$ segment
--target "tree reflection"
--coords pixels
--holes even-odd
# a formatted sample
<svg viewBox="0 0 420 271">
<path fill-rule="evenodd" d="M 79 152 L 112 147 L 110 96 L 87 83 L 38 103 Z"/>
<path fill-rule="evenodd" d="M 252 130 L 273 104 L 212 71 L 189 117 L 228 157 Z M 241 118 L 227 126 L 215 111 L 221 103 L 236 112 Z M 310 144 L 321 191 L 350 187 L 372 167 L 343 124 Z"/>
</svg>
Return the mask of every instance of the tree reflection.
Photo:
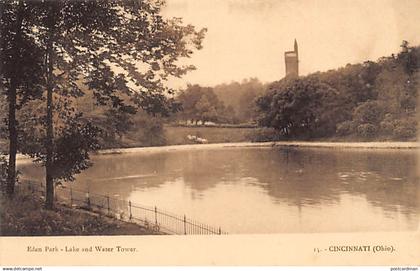
<svg viewBox="0 0 420 271">
<path fill-rule="evenodd" d="M 295 206 L 300 210 L 304 206 L 320 206 L 338 204 L 343 194 L 364 197 L 372 206 L 380 207 L 385 211 L 393 212 L 399 210 L 408 216 L 419 213 L 419 178 L 416 172 L 416 156 L 414 151 L 347 150 L 325 149 L 302 149 L 290 148 L 251 148 L 173 151 L 147 154 L 141 153 L 96 156 L 94 160 L 94 166 L 79 175 L 73 187 L 101 194 L 117 195 L 124 199 L 129 198 L 131 191 L 157 188 L 170 182 L 184 182 L 185 186 L 190 187 L 194 195 L 202 195 L 204 190 L 217 189 L 219 185 L 255 186 L 271 197 L 274 203 Z M 29 164 L 19 166 L 25 178 L 42 179 L 43 173 L 41 169 Z"/>
</svg>

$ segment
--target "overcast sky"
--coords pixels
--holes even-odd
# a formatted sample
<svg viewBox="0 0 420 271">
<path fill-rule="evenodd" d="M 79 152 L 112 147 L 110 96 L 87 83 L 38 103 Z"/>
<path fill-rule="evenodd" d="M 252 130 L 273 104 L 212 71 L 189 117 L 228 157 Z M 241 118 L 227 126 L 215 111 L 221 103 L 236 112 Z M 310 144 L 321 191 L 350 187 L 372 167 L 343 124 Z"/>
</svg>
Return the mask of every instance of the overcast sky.
<svg viewBox="0 0 420 271">
<path fill-rule="evenodd" d="M 171 86 L 180 87 L 188 83 L 198 83 L 202 85 L 211 86 L 225 82 L 238 81 L 254 76 L 265 82 L 269 82 L 281 79 L 285 75 L 284 51 L 293 50 L 293 42 L 296 37 L 299 46 L 300 68 L 301 75 L 340 67 L 347 64 L 373 60 L 398 52 L 402 39 L 408 40 L 412 45 L 420 45 L 420 0 L 359 0 L 168 0 L 164 15 L 170 17 L 182 17 L 185 23 L 190 23 L 199 28 L 204 27 L 209 28 L 201 50 L 195 53 L 187 63 L 196 65 L 197 69 L 177 81 L 171 81 Z"/>
</svg>

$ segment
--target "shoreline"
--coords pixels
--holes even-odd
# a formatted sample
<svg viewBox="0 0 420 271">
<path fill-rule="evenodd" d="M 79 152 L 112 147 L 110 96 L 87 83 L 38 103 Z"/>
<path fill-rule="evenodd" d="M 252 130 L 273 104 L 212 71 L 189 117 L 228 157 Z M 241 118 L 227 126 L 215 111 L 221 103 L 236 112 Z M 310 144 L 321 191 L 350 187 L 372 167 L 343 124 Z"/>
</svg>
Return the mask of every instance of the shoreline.
<svg viewBox="0 0 420 271">
<path fill-rule="evenodd" d="M 406 149 L 420 149 L 420 142 L 319 142 L 297 141 L 275 141 L 273 142 L 247 142 L 225 143 L 201 144 L 175 145 L 152 147 L 143 147 L 121 148 L 101 150 L 96 153 L 101 154 L 115 154 L 145 152 L 170 151 L 193 150 L 215 149 L 228 148 L 258 148 L 279 147 L 302 148 L 324 148 L 347 149 Z"/>
<path fill-rule="evenodd" d="M 420 149 L 420 142 L 324 142 L 316 141 L 318 142 L 298 141 L 275 141 L 273 142 L 246 142 L 224 143 L 199 144 L 177 145 L 173 145 L 149 147 L 139 147 L 119 148 L 100 150 L 93 155 L 121 154 L 130 153 L 152 153 L 177 151 L 200 150 L 204 150 L 228 148 L 272 148 L 276 147 L 299 148 L 320 148 L 339 149 L 380 150 L 411 150 Z M 17 156 L 17 160 L 21 160 L 32 159 L 25 155 L 19 154 Z"/>
</svg>

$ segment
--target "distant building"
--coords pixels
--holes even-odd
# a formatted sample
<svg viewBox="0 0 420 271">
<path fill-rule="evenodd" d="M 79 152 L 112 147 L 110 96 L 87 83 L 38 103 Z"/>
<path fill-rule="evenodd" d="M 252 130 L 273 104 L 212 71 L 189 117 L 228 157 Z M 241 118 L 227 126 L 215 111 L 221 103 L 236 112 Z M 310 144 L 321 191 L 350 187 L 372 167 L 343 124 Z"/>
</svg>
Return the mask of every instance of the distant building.
<svg viewBox="0 0 420 271">
<path fill-rule="evenodd" d="M 296 39 L 295 38 L 294 45 L 294 51 L 286 51 L 285 53 L 285 57 L 286 77 L 298 77 L 299 75 L 299 66 L 298 51 L 298 47 Z"/>
</svg>

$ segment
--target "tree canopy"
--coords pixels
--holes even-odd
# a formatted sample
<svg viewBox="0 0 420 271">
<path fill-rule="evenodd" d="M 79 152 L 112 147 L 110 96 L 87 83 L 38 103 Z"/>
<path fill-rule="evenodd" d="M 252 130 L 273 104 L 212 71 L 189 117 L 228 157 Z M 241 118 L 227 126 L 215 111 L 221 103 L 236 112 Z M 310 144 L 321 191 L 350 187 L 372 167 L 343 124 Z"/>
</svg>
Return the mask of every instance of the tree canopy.
<svg viewBox="0 0 420 271">
<path fill-rule="evenodd" d="M 180 104 L 182 109 L 179 115 L 181 119 L 188 120 L 195 122 L 201 121 L 206 122 L 206 121 L 225 122 L 227 117 L 225 113 L 227 109 L 224 104 L 219 99 L 212 88 L 208 87 L 202 87 L 198 85 L 189 85 L 186 90 L 182 91 L 177 97 L 177 100 Z"/>
<path fill-rule="evenodd" d="M 93 123 L 74 107 L 75 101 L 88 92 L 92 92 L 97 104 L 109 107 L 119 112 L 132 113 L 139 109 L 151 114 L 167 115 L 176 109 L 171 98 L 167 98 L 174 91 L 166 86 L 165 81 L 172 76 L 179 77 L 192 70 L 194 66 L 183 66 L 178 64 L 179 58 L 190 57 L 194 50 L 201 49 L 201 42 L 204 37 L 206 29 L 197 30 L 191 25 L 184 25 L 180 18 L 164 19 L 160 13 L 164 2 L 159 0 L 135 1 L 84 0 L 80 1 L 65 0 L 51 1 L 10 1 L 1 0 L 1 9 L 6 16 L 2 16 L 2 36 L 10 37 L 10 43 L 2 43 L 1 52 L 11 52 L 2 56 L 2 64 L 8 61 L 12 63 L 21 59 L 19 68 L 32 69 L 24 74 L 30 79 L 16 81 L 21 72 L 18 68 L 3 70 L 1 76 L 5 93 L 11 97 L 9 111 L 14 112 L 15 96 L 22 99 L 36 95 L 46 102 L 39 105 L 39 118 L 26 118 L 19 127 L 21 143 L 17 148 L 29 154 L 45 165 L 47 169 L 47 201 L 51 199 L 52 181 L 62 179 L 71 180 L 73 175 L 89 166 L 89 151 L 98 148 L 96 139 L 98 130 Z M 16 122 L 8 126 L 12 134 L 11 139 L 17 137 Z M 35 52 L 35 60 L 21 56 L 31 51 Z M 29 87 L 35 84 L 41 89 L 40 94 Z M 26 65 L 23 61 L 31 61 L 32 65 Z M 72 154 L 64 160 L 64 153 Z M 75 144 L 74 139 L 79 139 L 81 144 Z M 16 28 L 23 29 L 20 35 Z M 18 92 L 20 88 L 26 92 Z M 13 86 L 19 84 L 19 88 Z"/>
<path fill-rule="evenodd" d="M 256 106 L 255 102 L 256 98 L 266 93 L 267 85 L 262 83 L 256 78 L 243 79 L 245 80 L 238 82 L 232 82 L 228 84 L 221 84 L 214 87 L 214 90 L 219 99 L 226 105 L 224 106 L 230 107 L 233 114 L 233 118 L 234 122 L 243 123 L 250 123 L 256 121 Z"/>
<path fill-rule="evenodd" d="M 259 111 L 259 125 L 276 128 L 283 136 L 294 138 L 312 138 L 346 136 L 365 139 L 379 138 L 402 139 L 415 139 L 417 127 L 416 112 L 416 102 L 418 93 L 420 76 L 419 67 L 420 47 L 411 47 L 404 40 L 401 52 L 396 55 L 381 58 L 377 62 L 367 61 L 362 64 L 356 64 L 325 72 L 319 72 L 292 80 L 287 78 L 271 84 L 268 93 L 258 98 L 257 103 Z"/>
</svg>

